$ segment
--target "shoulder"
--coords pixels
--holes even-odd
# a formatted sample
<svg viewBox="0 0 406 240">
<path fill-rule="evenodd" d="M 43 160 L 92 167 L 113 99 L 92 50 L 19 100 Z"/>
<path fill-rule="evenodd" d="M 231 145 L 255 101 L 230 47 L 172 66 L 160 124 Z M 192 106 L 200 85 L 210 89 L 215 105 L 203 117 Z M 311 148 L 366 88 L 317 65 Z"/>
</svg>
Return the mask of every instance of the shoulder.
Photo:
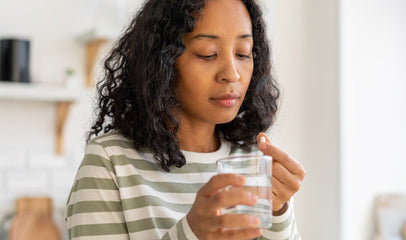
<svg viewBox="0 0 406 240">
<path fill-rule="evenodd" d="M 90 140 L 86 148 L 85 155 L 96 155 L 110 161 L 114 165 L 118 164 L 122 165 L 126 164 L 130 162 L 133 163 L 137 161 L 145 161 L 155 163 L 154 158 L 152 152 L 146 149 L 136 149 L 132 141 L 127 138 L 117 131 L 113 131 L 96 137 Z"/>
<path fill-rule="evenodd" d="M 107 133 L 97 136 L 93 138 L 88 142 L 87 147 L 86 153 L 90 150 L 97 149 L 98 151 L 96 152 L 104 152 L 109 155 L 113 155 L 122 154 L 123 151 L 134 150 L 134 146 L 130 140 L 122 135 L 122 134 L 116 131 L 112 131 L 112 132 Z"/>
<path fill-rule="evenodd" d="M 85 152 L 85 156 L 91 155 L 92 156 L 96 155 L 103 158 L 108 159 L 110 158 L 111 152 L 110 154 L 110 149 L 124 148 L 131 148 L 132 146 L 131 142 L 124 137 L 124 136 L 119 133 L 114 131 L 97 136 L 91 139 L 87 144 Z"/>
<path fill-rule="evenodd" d="M 120 133 L 116 131 L 112 131 L 112 132 L 105 133 L 101 135 L 97 136 L 93 138 L 89 141 L 89 145 L 92 144 L 98 144 L 103 146 L 122 145 L 131 145 L 131 141 L 125 137 Z"/>
</svg>

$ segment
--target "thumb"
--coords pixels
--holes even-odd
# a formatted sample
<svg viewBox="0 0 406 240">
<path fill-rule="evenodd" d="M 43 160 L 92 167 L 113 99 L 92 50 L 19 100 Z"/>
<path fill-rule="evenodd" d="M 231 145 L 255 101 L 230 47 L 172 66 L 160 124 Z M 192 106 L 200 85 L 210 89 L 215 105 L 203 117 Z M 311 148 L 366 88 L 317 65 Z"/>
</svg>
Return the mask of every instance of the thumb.
<svg viewBox="0 0 406 240">
<path fill-rule="evenodd" d="M 262 132 L 257 135 L 258 148 L 263 151 L 267 149 L 269 144 L 271 144 L 271 142 L 267 135 L 265 135 L 267 134 Z"/>
</svg>

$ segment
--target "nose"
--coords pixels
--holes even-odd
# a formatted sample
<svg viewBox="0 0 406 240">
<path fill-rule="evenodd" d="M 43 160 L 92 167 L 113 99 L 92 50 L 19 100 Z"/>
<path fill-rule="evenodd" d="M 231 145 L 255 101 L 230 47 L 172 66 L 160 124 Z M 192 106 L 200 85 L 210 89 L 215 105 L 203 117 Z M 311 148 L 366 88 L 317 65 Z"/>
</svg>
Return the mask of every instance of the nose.
<svg viewBox="0 0 406 240">
<path fill-rule="evenodd" d="M 223 58 L 217 75 L 216 76 L 216 80 L 219 82 L 232 82 L 239 81 L 240 77 L 240 75 L 238 71 L 238 66 L 236 60 L 233 55 L 234 54 L 230 54 L 229 56 Z"/>
</svg>

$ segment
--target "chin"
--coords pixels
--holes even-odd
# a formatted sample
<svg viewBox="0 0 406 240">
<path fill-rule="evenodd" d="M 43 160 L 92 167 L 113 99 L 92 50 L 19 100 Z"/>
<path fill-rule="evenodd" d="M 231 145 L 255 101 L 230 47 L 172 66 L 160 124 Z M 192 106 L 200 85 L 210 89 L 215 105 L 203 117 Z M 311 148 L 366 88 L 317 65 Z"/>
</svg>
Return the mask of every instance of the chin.
<svg viewBox="0 0 406 240">
<path fill-rule="evenodd" d="M 237 114 L 232 114 L 234 115 L 222 116 L 216 121 L 216 124 L 223 124 L 228 123 L 235 119 L 235 118 Z"/>
</svg>

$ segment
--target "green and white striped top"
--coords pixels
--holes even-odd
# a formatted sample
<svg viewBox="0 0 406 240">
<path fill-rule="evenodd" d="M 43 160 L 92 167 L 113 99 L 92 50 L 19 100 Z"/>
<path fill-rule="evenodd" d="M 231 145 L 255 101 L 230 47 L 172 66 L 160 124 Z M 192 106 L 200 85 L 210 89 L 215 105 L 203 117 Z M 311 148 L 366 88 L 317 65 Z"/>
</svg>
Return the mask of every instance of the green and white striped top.
<svg viewBox="0 0 406 240">
<path fill-rule="evenodd" d="M 89 142 L 82 162 L 77 173 L 68 201 L 66 211 L 67 225 L 70 239 L 79 240 L 116 240 L 139 239 L 143 240 L 152 239 L 197 239 L 187 223 L 185 215 L 190 209 L 194 201 L 196 193 L 216 172 L 216 159 L 239 152 L 229 142 L 222 140 L 220 149 L 211 153 L 199 153 L 182 151 L 186 158 L 187 164 L 181 168 L 172 168 L 169 173 L 162 170 L 160 166 L 154 160 L 152 153 L 137 151 L 133 148 L 131 142 L 115 131 L 95 138 Z M 273 227 L 263 231 L 263 239 L 283 240 L 288 239 L 300 239 L 296 227 L 291 201 L 288 211 L 281 216 L 273 217 Z"/>
</svg>

